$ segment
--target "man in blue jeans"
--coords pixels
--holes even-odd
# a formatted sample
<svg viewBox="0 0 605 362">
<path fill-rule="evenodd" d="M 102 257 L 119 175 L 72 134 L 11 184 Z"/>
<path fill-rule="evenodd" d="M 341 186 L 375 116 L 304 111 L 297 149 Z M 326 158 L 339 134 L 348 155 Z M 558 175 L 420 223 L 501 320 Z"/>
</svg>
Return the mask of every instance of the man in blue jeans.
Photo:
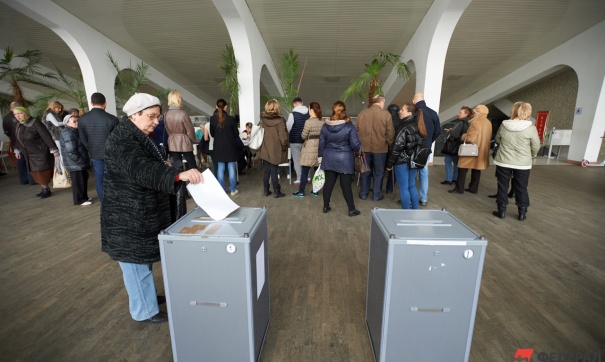
<svg viewBox="0 0 605 362">
<path fill-rule="evenodd" d="M 104 155 L 105 151 L 105 144 L 111 132 L 118 126 L 119 122 L 117 117 L 106 112 L 106 100 L 103 94 L 99 93 L 94 93 L 91 98 L 92 109 L 81 117 L 79 118 L 78 131 L 81 140 L 88 150 L 92 163 L 95 175 L 96 189 L 100 202 L 102 202 L 103 196 Z"/>
<path fill-rule="evenodd" d="M 418 109 L 422 110 L 426 128 L 427 136 L 425 139 L 425 146 L 430 149 L 431 149 L 433 143 L 437 138 L 441 132 L 441 128 L 438 115 L 435 111 L 427 106 L 424 99 L 424 94 L 419 92 L 414 95 L 412 102 Z M 420 189 L 419 200 L 420 205 L 426 206 L 428 202 L 428 179 L 429 175 L 428 166 L 428 162 L 419 172 Z"/>
</svg>

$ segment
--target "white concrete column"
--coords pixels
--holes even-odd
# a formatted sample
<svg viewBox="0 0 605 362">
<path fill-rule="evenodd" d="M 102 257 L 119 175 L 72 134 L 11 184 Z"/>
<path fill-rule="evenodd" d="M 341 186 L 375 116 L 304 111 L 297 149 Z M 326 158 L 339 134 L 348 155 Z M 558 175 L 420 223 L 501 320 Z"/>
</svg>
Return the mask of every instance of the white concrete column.
<svg viewBox="0 0 605 362">
<path fill-rule="evenodd" d="M 273 86 L 279 85 L 279 79 L 265 43 L 250 12 L 245 0 L 212 0 L 224 21 L 230 36 L 238 65 L 238 80 L 240 87 L 239 108 L 241 123 L 249 122 L 258 123 L 261 110 L 260 99 L 260 91 L 261 71 L 265 65 L 273 81 Z M 277 86 L 276 89 L 282 94 L 281 87 Z"/>
</svg>

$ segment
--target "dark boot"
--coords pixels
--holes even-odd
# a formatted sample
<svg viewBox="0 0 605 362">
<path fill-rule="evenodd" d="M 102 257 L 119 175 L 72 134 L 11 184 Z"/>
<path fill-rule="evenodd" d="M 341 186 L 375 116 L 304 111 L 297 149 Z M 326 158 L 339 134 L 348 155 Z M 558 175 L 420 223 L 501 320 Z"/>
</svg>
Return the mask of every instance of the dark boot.
<svg viewBox="0 0 605 362">
<path fill-rule="evenodd" d="M 273 193 L 269 190 L 269 186 L 265 186 L 264 189 L 264 196 L 266 196 L 266 197 L 271 195 Z"/>
<path fill-rule="evenodd" d="M 498 217 L 502 219 L 505 219 L 506 207 L 506 205 L 498 205 L 498 211 L 493 211 L 492 213 L 493 215 Z"/>
<path fill-rule="evenodd" d="M 272 197 L 277 198 L 283 197 L 286 195 L 281 192 L 281 188 L 278 186 L 279 187 L 274 187 L 274 196 Z"/>
<path fill-rule="evenodd" d="M 526 218 L 527 211 L 527 207 L 518 207 L 518 220 L 520 221 L 524 221 Z"/>
<path fill-rule="evenodd" d="M 43 189 L 39 197 L 43 199 L 51 196 L 52 194 L 51 190 L 48 187 Z"/>
</svg>

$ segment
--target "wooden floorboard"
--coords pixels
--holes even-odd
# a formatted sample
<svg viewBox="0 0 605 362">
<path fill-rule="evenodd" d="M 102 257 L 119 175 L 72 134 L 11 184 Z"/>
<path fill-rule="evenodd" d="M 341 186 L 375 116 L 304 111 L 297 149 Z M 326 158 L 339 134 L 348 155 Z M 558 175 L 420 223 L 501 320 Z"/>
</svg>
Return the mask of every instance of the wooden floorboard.
<svg viewBox="0 0 605 362">
<path fill-rule="evenodd" d="M 531 205 L 526 222 L 516 221 L 516 207 L 509 208 L 506 221 L 493 217 L 494 200 L 486 197 L 495 191 L 494 166 L 483 172 L 479 194 L 452 195 L 446 192 L 449 187 L 438 184 L 444 177 L 444 166 L 434 166 L 430 172 L 429 210 L 445 208 L 470 227 L 487 238 L 488 245 L 471 352 L 470 361 L 509 361 L 518 348 L 532 348 L 540 352 L 562 352 L 605 353 L 605 238 L 603 234 L 605 219 L 605 169 L 573 166 L 535 166 L 530 177 Z M 0 361 L 172 361 L 169 325 L 143 325 L 131 321 L 119 266 L 100 250 L 99 207 L 92 177 L 89 189 L 95 203 L 89 207 L 71 206 L 71 190 L 55 190 L 53 196 L 44 200 L 34 198 L 39 187 L 19 185 L 14 170 L 0 180 Z M 280 180 L 287 197 L 279 199 L 262 197 L 262 171 L 253 169 L 250 174 L 240 176 L 240 193 L 233 198 L 243 207 L 268 207 L 271 319 L 260 361 L 373 361 L 372 353 L 365 325 L 365 306 L 370 217 L 371 207 L 397 208 L 394 195 L 387 195 L 382 202 L 354 199 L 362 215 L 350 219 L 339 186 L 334 190 L 331 213 L 322 214 L 322 197 L 293 198 L 289 195 L 296 190 L 284 177 Z M 154 270 L 158 292 L 163 293 L 161 266 L 156 263 Z"/>
</svg>

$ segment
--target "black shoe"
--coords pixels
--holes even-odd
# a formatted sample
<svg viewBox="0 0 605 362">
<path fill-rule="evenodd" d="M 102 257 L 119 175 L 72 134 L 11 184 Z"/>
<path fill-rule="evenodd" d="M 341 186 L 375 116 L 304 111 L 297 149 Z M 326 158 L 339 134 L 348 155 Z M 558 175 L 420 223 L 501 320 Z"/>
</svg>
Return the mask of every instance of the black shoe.
<svg viewBox="0 0 605 362">
<path fill-rule="evenodd" d="M 505 219 L 505 210 L 497 210 L 499 211 L 494 211 L 491 213 L 495 216 L 499 217 L 501 219 Z"/>
<path fill-rule="evenodd" d="M 328 213 L 331 209 L 331 207 L 323 207 L 323 213 Z"/>
<path fill-rule="evenodd" d="M 158 295 L 157 297 L 157 301 L 158 305 L 165 304 L 166 302 L 166 297 L 164 296 Z"/>
<path fill-rule="evenodd" d="M 353 217 L 359 215 L 360 215 L 360 211 L 358 210 L 351 210 L 353 211 L 349 211 L 348 215 L 350 216 L 348 217 Z"/>
<path fill-rule="evenodd" d="M 267 191 L 264 192 L 264 195 L 267 197 L 271 195 L 272 193 L 272 192 L 267 190 Z"/>
<path fill-rule="evenodd" d="M 50 197 L 52 194 L 50 188 L 46 188 L 44 189 L 43 189 L 39 197 L 42 199 Z"/>
<path fill-rule="evenodd" d="M 441 184 L 445 185 L 449 185 L 453 184 L 453 182 L 451 181 L 444 180 L 446 181 L 442 181 Z"/>
<path fill-rule="evenodd" d="M 419 205 L 423 206 L 427 206 L 428 205 L 428 201 L 419 201 Z"/>
<path fill-rule="evenodd" d="M 489 198 L 497 198 L 497 194 L 492 194 L 494 195 L 488 195 Z"/>
<path fill-rule="evenodd" d="M 383 197 L 385 196 L 381 195 L 380 198 L 379 198 L 375 200 L 372 201 L 380 201 L 385 198 Z"/>
<path fill-rule="evenodd" d="M 518 219 L 519 221 L 523 221 L 526 220 L 527 208 L 528 207 L 519 207 L 518 210 Z"/>
<path fill-rule="evenodd" d="M 0 176 L 4 176 L 8 174 L 7 173 L 1 172 L 0 171 Z"/>
<path fill-rule="evenodd" d="M 448 190 L 448 193 L 461 194 L 463 194 L 463 192 L 459 192 L 455 189 L 451 189 L 453 190 Z"/>
<path fill-rule="evenodd" d="M 509 194 L 508 192 L 508 198 L 514 198 L 515 197 L 515 193 L 514 192 L 510 192 Z"/>
<path fill-rule="evenodd" d="M 466 188 L 465 191 L 475 194 L 478 192 L 476 192 L 471 191 L 471 189 L 470 188 Z"/>
<path fill-rule="evenodd" d="M 275 191 L 274 196 L 272 197 L 276 198 L 280 198 L 285 196 L 285 194 L 280 191 Z"/>
<path fill-rule="evenodd" d="M 305 196 L 305 194 L 300 192 L 299 190 L 298 192 L 292 193 L 292 196 L 300 198 L 304 198 Z"/>
<path fill-rule="evenodd" d="M 41 191 L 35 195 L 35 196 L 39 198 L 41 196 L 44 191 L 44 189 L 41 189 Z"/>
<path fill-rule="evenodd" d="M 367 198 L 367 196 L 361 196 L 360 194 L 359 198 L 362 200 L 366 200 Z"/>
<path fill-rule="evenodd" d="M 168 316 L 166 312 L 159 312 L 159 313 L 155 315 L 150 318 L 141 321 L 137 321 L 137 322 L 142 323 L 164 323 L 168 321 Z"/>
</svg>

